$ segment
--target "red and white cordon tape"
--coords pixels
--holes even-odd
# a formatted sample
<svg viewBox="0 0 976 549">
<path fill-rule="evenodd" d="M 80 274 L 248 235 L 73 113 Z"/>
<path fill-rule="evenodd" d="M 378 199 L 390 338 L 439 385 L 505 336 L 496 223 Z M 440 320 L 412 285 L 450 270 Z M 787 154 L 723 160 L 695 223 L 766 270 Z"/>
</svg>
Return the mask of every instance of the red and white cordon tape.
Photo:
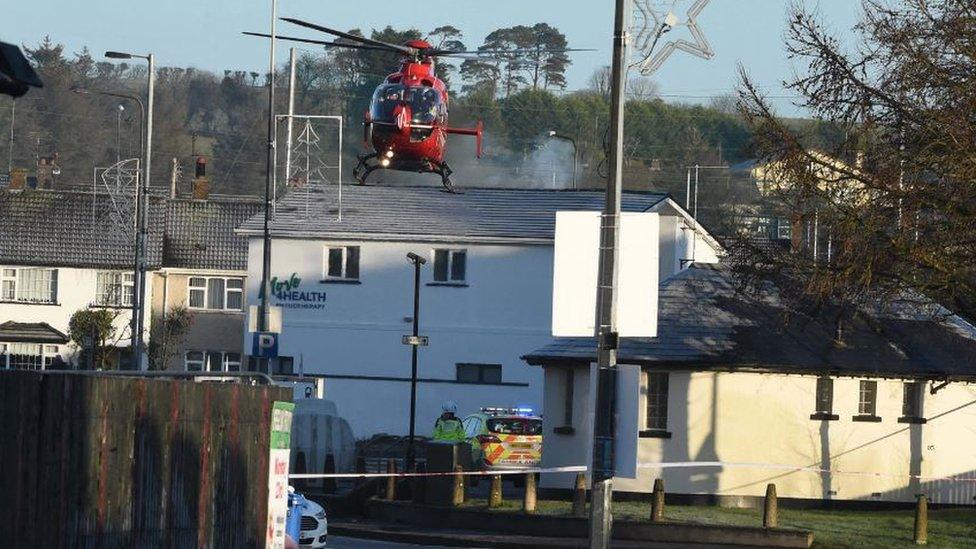
<svg viewBox="0 0 976 549">
<path fill-rule="evenodd" d="M 427 477 L 464 475 L 462 476 L 507 475 L 537 473 L 585 472 L 589 469 L 585 466 L 562 466 L 564 467 L 540 468 L 511 469 L 452 472 L 422 472 L 412 473 L 408 472 L 398 473 L 340 473 L 318 474 L 290 474 L 288 478 L 297 479 L 340 478 L 370 478 L 393 477 Z"/>
<path fill-rule="evenodd" d="M 654 462 L 642 463 L 637 466 L 642 469 L 690 468 L 745 468 L 838 475 L 849 475 L 896 478 L 909 478 L 928 481 L 963 482 L 976 483 L 976 477 L 927 476 L 907 473 L 890 473 L 836 470 L 812 466 L 797 466 L 784 464 L 739 462 L 705 461 L 690 461 L 686 462 Z M 522 475 L 532 473 L 569 473 L 586 472 L 590 469 L 586 465 L 541 468 L 507 469 L 485 471 L 435 472 L 359 473 L 324 473 L 290 474 L 288 478 L 295 479 L 356 478 L 411 477 L 466 476 L 505 475 Z"/>
</svg>

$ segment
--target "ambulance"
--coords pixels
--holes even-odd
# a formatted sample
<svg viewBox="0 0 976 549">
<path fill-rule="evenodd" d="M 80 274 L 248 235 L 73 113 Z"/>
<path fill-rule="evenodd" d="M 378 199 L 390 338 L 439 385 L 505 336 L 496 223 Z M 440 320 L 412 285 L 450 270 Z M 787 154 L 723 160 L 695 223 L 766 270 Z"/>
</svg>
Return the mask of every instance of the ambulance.
<svg viewBox="0 0 976 549">
<path fill-rule="evenodd" d="M 527 408 L 513 408 L 485 407 L 480 412 L 465 417 L 462 422 L 465 432 L 466 439 L 472 447 L 472 456 L 475 466 L 480 465 L 484 470 L 517 469 L 539 467 L 541 463 L 542 439 L 542 418 L 533 414 L 532 410 Z"/>
</svg>

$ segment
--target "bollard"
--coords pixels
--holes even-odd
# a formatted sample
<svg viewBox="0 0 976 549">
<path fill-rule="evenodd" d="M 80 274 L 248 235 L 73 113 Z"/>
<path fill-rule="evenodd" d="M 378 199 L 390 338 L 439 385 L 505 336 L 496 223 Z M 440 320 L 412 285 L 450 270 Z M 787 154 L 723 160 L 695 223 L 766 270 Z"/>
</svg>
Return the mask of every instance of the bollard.
<svg viewBox="0 0 976 549">
<path fill-rule="evenodd" d="M 454 491 L 452 504 L 455 506 L 459 506 L 464 503 L 465 495 L 465 491 L 464 476 L 460 474 L 456 474 L 454 477 Z M 455 466 L 455 473 L 462 473 L 464 468 L 460 465 Z"/>
<path fill-rule="evenodd" d="M 366 474 L 366 462 L 365 457 L 359 455 L 356 459 L 355 468 L 355 472 L 359 474 Z M 360 477 L 355 479 L 356 487 L 364 483 L 365 479 Z"/>
<path fill-rule="evenodd" d="M 578 473 L 576 479 L 573 498 L 572 511 L 572 515 L 578 517 L 582 517 L 586 515 L 586 478 L 584 473 Z"/>
<path fill-rule="evenodd" d="M 523 511 L 527 513 L 533 513 L 536 511 L 537 503 L 537 486 L 536 475 L 533 473 L 527 473 L 525 481 L 525 490 L 523 500 Z"/>
<path fill-rule="evenodd" d="M 767 486 L 764 502 L 763 521 L 763 528 L 776 528 L 778 525 L 778 507 L 776 489 L 775 484 L 769 483 Z"/>
<path fill-rule="evenodd" d="M 502 494 L 502 476 L 497 474 L 491 476 L 490 493 L 489 492 L 488 507 L 491 508 L 496 508 L 501 506 L 503 501 Z"/>
<path fill-rule="evenodd" d="M 423 503 L 426 498 L 426 477 L 415 477 L 413 480 L 413 503 Z M 426 468 L 415 462 L 414 467 L 414 473 L 426 473 Z"/>
<path fill-rule="evenodd" d="M 326 457 L 323 470 L 323 474 L 335 474 L 336 472 L 334 455 L 330 453 Z M 337 483 L 335 478 L 323 478 L 323 492 L 327 494 L 334 494 L 337 489 Z"/>
<path fill-rule="evenodd" d="M 394 476 L 388 476 L 387 480 L 385 498 L 388 501 L 394 501 L 396 498 L 396 484 L 397 478 Z M 387 474 L 395 474 L 397 471 L 396 461 L 390 458 L 387 462 Z"/>
<path fill-rule="evenodd" d="M 652 522 L 664 522 L 664 515 L 665 495 L 664 482 L 663 478 L 657 478 L 654 483 L 652 495 L 651 510 L 651 516 L 650 518 Z"/>
<path fill-rule="evenodd" d="M 923 494 L 919 494 L 917 497 L 917 501 L 914 526 L 914 543 L 918 545 L 923 545 L 927 543 L 927 497 Z"/>
</svg>

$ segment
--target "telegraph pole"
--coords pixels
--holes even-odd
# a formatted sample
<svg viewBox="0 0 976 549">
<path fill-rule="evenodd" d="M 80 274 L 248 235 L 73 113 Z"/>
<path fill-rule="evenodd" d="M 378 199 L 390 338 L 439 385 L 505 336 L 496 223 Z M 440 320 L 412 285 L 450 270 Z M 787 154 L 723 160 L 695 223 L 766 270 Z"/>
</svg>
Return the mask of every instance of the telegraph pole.
<svg viewBox="0 0 976 549">
<path fill-rule="evenodd" d="M 296 48 L 290 48 L 289 67 L 289 82 L 288 111 L 286 141 L 285 185 L 290 184 L 291 178 L 291 169 L 293 138 L 293 129 L 295 98 L 296 70 Z"/>
<path fill-rule="evenodd" d="M 271 255 L 270 218 L 272 206 L 272 188 L 275 168 L 274 161 L 276 151 L 275 136 L 275 59 L 277 0 L 272 0 L 271 19 L 271 30 L 269 71 L 268 119 L 265 199 L 263 233 L 263 255 L 259 313 L 257 321 L 258 332 L 264 332 L 268 331 Z M 270 373 L 270 362 L 265 365 L 266 373 Z"/>
<path fill-rule="evenodd" d="M 597 297 L 597 321 L 598 364 L 591 475 L 590 549 L 604 549 L 609 547 L 612 521 L 611 514 L 612 480 L 614 473 L 614 427 L 616 372 L 618 341 L 616 314 L 616 294 L 619 228 L 622 186 L 624 115 L 626 76 L 626 60 L 629 35 L 627 28 L 631 19 L 631 5 L 629 0 L 615 0 L 615 11 L 611 73 L 611 95 L 609 169 L 603 214 L 601 218 Z"/>
</svg>

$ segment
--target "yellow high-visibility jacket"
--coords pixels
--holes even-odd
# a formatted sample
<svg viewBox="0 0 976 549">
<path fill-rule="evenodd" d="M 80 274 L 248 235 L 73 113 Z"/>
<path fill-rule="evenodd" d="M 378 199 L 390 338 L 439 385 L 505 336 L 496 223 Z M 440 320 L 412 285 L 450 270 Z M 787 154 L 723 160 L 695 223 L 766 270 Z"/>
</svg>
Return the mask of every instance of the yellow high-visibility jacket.
<svg viewBox="0 0 976 549">
<path fill-rule="evenodd" d="M 466 437 L 464 431 L 461 421 L 457 418 L 438 418 L 435 424 L 433 435 L 433 440 L 447 441 L 454 442 L 464 441 Z"/>
</svg>

